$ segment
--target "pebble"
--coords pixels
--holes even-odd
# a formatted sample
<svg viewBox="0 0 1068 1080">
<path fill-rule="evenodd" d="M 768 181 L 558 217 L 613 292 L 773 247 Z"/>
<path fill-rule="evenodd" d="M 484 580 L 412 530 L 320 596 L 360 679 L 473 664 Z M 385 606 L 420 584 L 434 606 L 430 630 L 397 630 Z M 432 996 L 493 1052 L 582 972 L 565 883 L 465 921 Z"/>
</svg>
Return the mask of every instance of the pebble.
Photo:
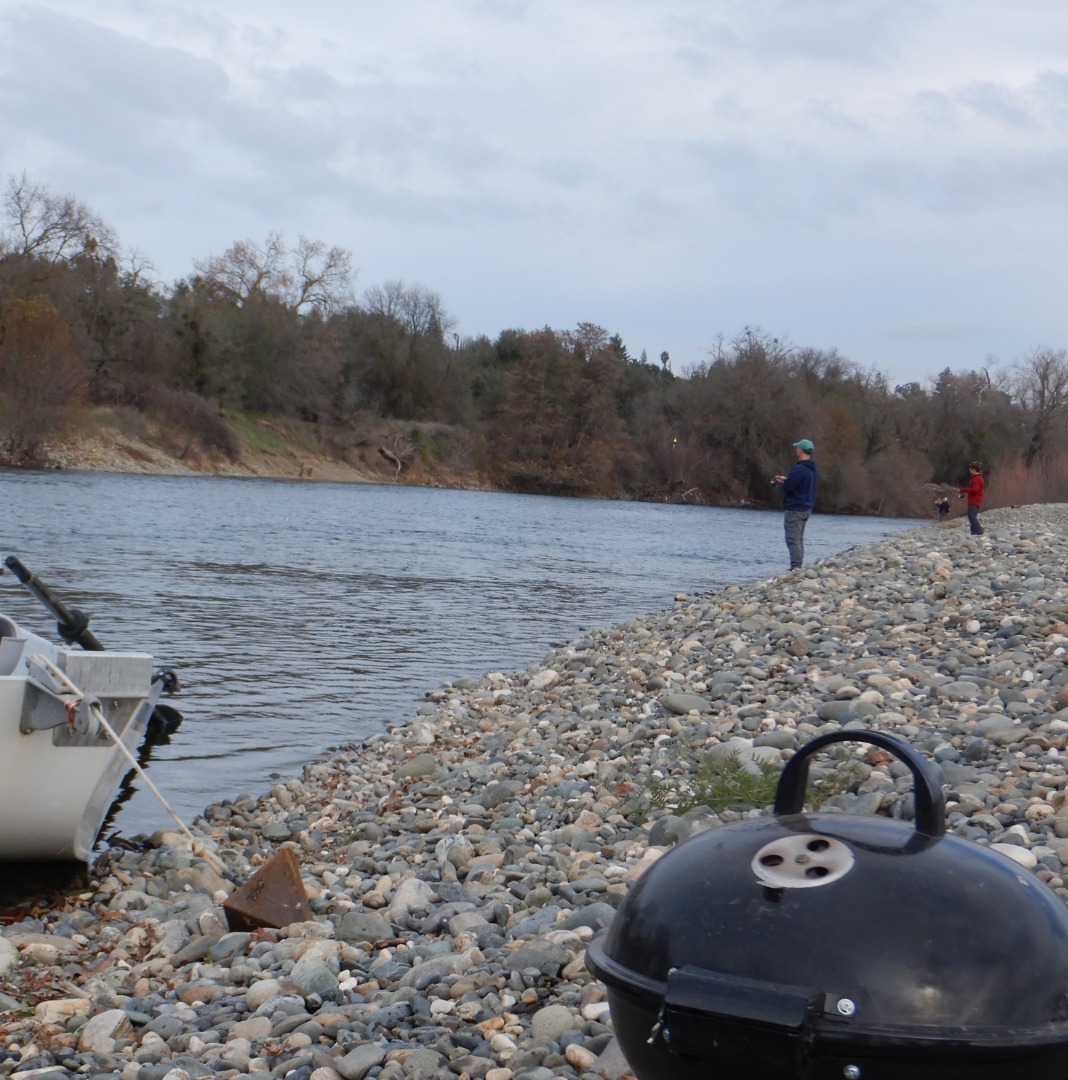
<svg viewBox="0 0 1068 1080">
<path fill-rule="evenodd" d="M 0 932 L 0 1078 L 89 1076 L 95 1080 L 272 1080 L 587 1080 L 628 1075 L 612 1033 L 605 990 L 584 967 L 585 946 L 610 920 L 632 882 L 673 843 L 739 817 L 702 807 L 678 817 L 695 766 L 712 754 L 733 754 L 745 768 L 778 767 L 815 734 L 866 726 L 901 735 L 944 770 L 949 831 L 1003 853 L 1068 900 L 1068 653 L 1068 505 L 989 510 L 982 538 L 953 525 L 920 528 L 831 557 L 800 572 L 697 597 L 681 593 L 672 608 L 586 635 L 554 650 L 532 671 L 459 679 L 430 693 L 409 722 L 337 751 L 261 795 L 242 794 L 212 804 L 190 825 L 197 847 L 172 831 L 146 838 L 143 850 L 108 849 L 98 857 L 89 888 Z M 231 934 L 221 904 L 284 844 L 295 849 L 314 920 L 275 930 Z M 837 809 L 909 818 L 912 777 L 893 757 L 856 743 L 854 785 L 830 800 Z"/>
</svg>

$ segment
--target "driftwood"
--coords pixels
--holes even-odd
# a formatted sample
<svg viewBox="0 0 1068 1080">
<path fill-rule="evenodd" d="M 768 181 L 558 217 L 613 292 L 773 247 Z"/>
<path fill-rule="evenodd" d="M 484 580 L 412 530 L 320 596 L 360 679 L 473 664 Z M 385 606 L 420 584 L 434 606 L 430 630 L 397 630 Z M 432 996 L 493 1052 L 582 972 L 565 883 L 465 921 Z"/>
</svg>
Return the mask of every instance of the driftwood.
<svg viewBox="0 0 1068 1080">
<path fill-rule="evenodd" d="M 399 476 L 404 466 L 403 462 L 394 452 L 383 446 L 378 446 L 378 453 L 386 460 L 396 467 L 395 479 Z"/>
</svg>

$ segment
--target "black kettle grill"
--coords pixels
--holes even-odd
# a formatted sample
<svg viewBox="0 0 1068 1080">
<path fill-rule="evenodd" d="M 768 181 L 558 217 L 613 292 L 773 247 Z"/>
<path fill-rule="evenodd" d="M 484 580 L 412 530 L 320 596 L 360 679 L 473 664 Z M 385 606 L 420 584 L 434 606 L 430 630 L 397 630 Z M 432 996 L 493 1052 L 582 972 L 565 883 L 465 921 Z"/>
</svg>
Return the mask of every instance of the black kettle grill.
<svg viewBox="0 0 1068 1080">
<path fill-rule="evenodd" d="M 902 740 L 881 732 L 847 730 L 817 737 L 797 752 L 781 773 L 772 816 L 726 825 L 695 836 L 665 854 L 633 885 L 606 932 L 589 944 L 586 964 L 607 987 L 612 1020 L 623 1054 L 639 1080 L 995 1080 L 1068 1080 L 1068 908 L 1041 880 L 1006 856 L 945 833 L 945 809 L 938 771 Z M 835 813 L 801 813 L 811 757 L 829 744 L 850 740 L 872 743 L 899 757 L 913 773 L 915 826 L 886 818 Z"/>
</svg>

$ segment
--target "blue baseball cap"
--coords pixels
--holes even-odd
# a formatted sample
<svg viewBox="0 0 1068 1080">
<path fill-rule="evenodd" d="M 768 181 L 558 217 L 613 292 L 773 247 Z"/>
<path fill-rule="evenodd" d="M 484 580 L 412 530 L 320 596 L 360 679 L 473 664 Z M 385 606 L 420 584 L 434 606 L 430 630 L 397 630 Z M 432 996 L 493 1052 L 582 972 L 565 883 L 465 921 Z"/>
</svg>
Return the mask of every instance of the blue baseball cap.
<svg viewBox="0 0 1068 1080">
<path fill-rule="evenodd" d="M 796 448 L 800 448 L 808 453 L 812 453 L 814 450 L 814 445 L 812 441 L 806 438 L 804 438 L 791 445 Z"/>
</svg>

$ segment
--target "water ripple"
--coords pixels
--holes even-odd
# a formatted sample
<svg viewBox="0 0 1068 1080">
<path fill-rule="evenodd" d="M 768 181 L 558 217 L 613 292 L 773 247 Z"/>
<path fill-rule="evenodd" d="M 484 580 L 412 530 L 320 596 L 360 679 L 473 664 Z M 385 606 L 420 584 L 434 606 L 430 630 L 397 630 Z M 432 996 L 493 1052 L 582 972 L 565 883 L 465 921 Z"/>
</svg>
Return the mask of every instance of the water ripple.
<svg viewBox="0 0 1068 1080">
<path fill-rule="evenodd" d="M 530 667 L 555 644 L 670 605 L 677 591 L 695 592 L 782 572 L 785 557 L 780 514 L 650 504 L 584 501 L 394 487 L 175 477 L 148 477 L 2 471 L 5 506 L 13 508 L 6 544 L 71 604 L 92 614 L 94 633 L 109 647 L 150 650 L 160 664 L 177 668 L 184 687 L 177 703 L 187 719 L 170 743 L 155 749 L 150 768 L 154 782 L 186 821 L 217 799 L 264 788 L 277 776 L 290 777 L 329 747 L 352 742 L 413 715 L 427 691 L 452 678 Z M 880 536 L 914 522 L 816 516 L 806 538 L 813 559 Z M 114 821 L 127 836 L 169 825 L 169 818 L 148 793 L 135 790 Z M 47 615 L 7 574 L 0 607 L 38 630 L 47 629 Z"/>
</svg>

